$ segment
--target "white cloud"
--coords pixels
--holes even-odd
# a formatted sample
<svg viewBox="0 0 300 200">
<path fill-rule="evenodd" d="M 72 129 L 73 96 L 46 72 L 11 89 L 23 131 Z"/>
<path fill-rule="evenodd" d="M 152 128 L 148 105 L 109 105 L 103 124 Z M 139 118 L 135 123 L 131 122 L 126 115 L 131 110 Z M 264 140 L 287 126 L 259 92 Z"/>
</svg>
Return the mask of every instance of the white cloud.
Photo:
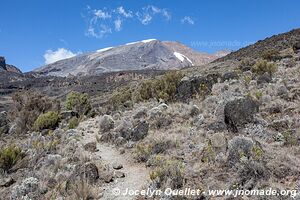
<svg viewBox="0 0 300 200">
<path fill-rule="evenodd" d="M 132 11 L 128 10 L 126 13 L 126 10 L 122 7 L 124 6 L 121 6 L 117 8 L 116 12 L 127 18 L 129 18 L 133 17 Z"/>
<path fill-rule="evenodd" d="M 152 20 L 155 15 L 159 15 L 166 19 L 165 20 L 169 21 L 171 18 L 171 13 L 169 12 L 164 8 L 163 9 L 156 7 L 152 5 L 148 5 L 148 6 L 142 8 L 142 12 L 137 12 L 136 14 L 140 22 L 144 25 L 148 25 Z"/>
<path fill-rule="evenodd" d="M 121 28 L 122 24 L 122 20 L 119 18 L 114 21 L 115 29 L 116 31 L 120 31 L 122 27 Z"/>
<path fill-rule="evenodd" d="M 153 17 L 149 14 L 145 14 L 141 15 L 138 13 L 137 14 L 140 21 L 143 25 L 147 25 L 151 22 L 152 18 Z"/>
<path fill-rule="evenodd" d="M 93 25 L 91 24 L 88 28 L 86 34 L 88 36 L 94 37 L 99 39 L 104 37 L 106 35 L 110 33 L 112 33 L 112 29 L 108 26 L 103 24 L 101 24 L 98 26 Z"/>
<path fill-rule="evenodd" d="M 185 23 L 192 25 L 196 24 L 195 23 L 194 18 L 193 20 L 190 16 L 186 16 L 182 18 L 181 21 L 182 24 L 187 24 Z"/>
<path fill-rule="evenodd" d="M 146 25 L 150 24 L 154 19 L 159 17 L 167 20 L 171 20 L 171 13 L 167 9 L 163 8 L 156 7 L 152 5 L 148 5 L 148 6 L 138 9 L 134 11 L 126 9 L 122 6 L 110 10 L 104 7 L 100 9 L 93 9 L 89 6 L 86 7 L 87 13 L 82 15 L 85 19 L 87 24 L 87 28 L 85 34 L 88 36 L 98 38 L 102 38 L 105 36 L 114 32 L 122 31 L 124 24 L 125 20 L 134 22 L 139 21 L 141 24 Z"/>
<path fill-rule="evenodd" d="M 104 11 L 100 9 L 98 10 L 94 10 L 94 14 L 96 18 L 104 19 L 108 19 L 111 18 L 111 14 L 109 14 L 109 13 Z"/>
<path fill-rule="evenodd" d="M 55 51 L 51 50 L 47 50 L 44 55 L 45 63 L 45 64 L 49 64 L 54 62 L 68 58 L 69 58 L 73 57 L 77 55 L 77 53 L 73 53 L 72 51 L 62 48 L 59 48 Z"/>
</svg>

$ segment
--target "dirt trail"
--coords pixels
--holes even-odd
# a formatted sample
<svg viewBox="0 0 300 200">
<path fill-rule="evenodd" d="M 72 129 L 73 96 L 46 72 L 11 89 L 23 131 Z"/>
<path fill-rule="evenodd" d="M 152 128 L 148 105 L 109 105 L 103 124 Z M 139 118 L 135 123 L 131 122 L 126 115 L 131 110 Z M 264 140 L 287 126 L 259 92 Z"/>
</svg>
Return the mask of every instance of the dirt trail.
<svg viewBox="0 0 300 200">
<path fill-rule="evenodd" d="M 113 146 L 108 144 L 102 143 L 98 143 L 97 148 L 99 151 L 95 153 L 102 158 L 102 160 L 112 168 L 112 164 L 116 162 L 123 165 L 123 169 L 119 170 L 125 173 L 125 177 L 116 179 L 111 183 L 105 185 L 105 190 L 104 195 L 101 199 L 110 200 L 128 200 L 137 199 L 133 196 L 125 195 L 115 195 L 119 192 L 122 194 L 127 190 L 141 190 L 147 183 L 149 179 L 149 172 L 143 164 L 135 163 L 134 162 L 131 154 L 129 153 L 120 154 L 120 152 Z M 95 133 L 98 133 L 98 118 L 93 118 L 88 120 L 81 123 L 78 128 L 82 128 L 84 131 L 84 136 L 82 141 L 83 145 L 89 142 L 95 141 Z"/>
</svg>

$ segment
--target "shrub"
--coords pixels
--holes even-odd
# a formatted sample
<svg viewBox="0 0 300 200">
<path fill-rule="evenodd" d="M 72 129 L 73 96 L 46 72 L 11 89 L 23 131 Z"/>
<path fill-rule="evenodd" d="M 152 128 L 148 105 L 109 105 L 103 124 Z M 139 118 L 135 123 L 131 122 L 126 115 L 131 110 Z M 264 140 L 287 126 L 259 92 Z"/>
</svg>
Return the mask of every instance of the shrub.
<svg viewBox="0 0 300 200">
<path fill-rule="evenodd" d="M 36 92 L 30 91 L 25 91 L 27 92 L 22 91 L 22 92 L 15 93 L 12 98 L 13 99 L 13 103 L 8 114 L 8 116 L 9 120 L 15 124 L 14 131 L 12 132 L 17 133 L 23 133 L 29 131 L 27 130 L 31 130 L 33 125 L 36 120 L 41 114 L 51 110 L 54 111 L 58 111 L 60 110 L 60 106 L 58 101 L 53 100 L 48 97 Z"/>
<path fill-rule="evenodd" d="M 69 120 L 68 127 L 69 129 L 73 129 L 77 127 L 79 125 L 79 121 L 80 121 L 77 117 L 73 117 Z"/>
<path fill-rule="evenodd" d="M 273 63 L 268 62 L 265 60 L 261 60 L 259 61 L 253 66 L 252 71 L 252 72 L 257 74 L 259 75 L 263 75 L 261 74 L 268 73 L 271 77 L 277 70 L 277 66 Z"/>
<path fill-rule="evenodd" d="M 284 132 L 282 133 L 284 134 L 282 134 L 284 138 L 284 145 L 291 146 L 297 145 L 298 139 L 296 134 L 295 133 L 294 134 L 292 130 L 288 130 Z"/>
<path fill-rule="evenodd" d="M 261 56 L 262 58 L 262 59 L 270 61 L 274 61 L 278 59 L 279 59 L 279 51 L 275 49 L 270 49 L 265 51 L 264 51 Z"/>
<path fill-rule="evenodd" d="M 153 98 L 166 100 L 164 101 L 170 101 L 174 100 L 176 92 L 177 87 L 183 76 L 183 74 L 179 72 L 171 71 L 166 74 L 158 79 L 150 80 L 143 82 L 140 87 L 139 90 L 142 100 L 147 100 Z"/>
<path fill-rule="evenodd" d="M 151 180 L 157 180 L 160 188 L 169 187 L 173 189 L 178 189 L 182 187 L 184 183 L 184 167 L 183 163 L 177 160 L 165 160 L 163 159 L 157 167 L 152 171 L 151 171 L 149 175 Z"/>
<path fill-rule="evenodd" d="M 66 102 L 66 107 L 68 110 L 72 110 L 78 112 L 80 116 L 81 115 L 85 115 L 91 110 L 91 106 L 90 101 L 88 95 L 84 93 L 81 93 L 73 91 L 67 95 Z"/>
<path fill-rule="evenodd" d="M 0 168 L 7 172 L 12 167 L 16 164 L 18 160 L 22 159 L 24 156 L 21 149 L 13 144 L 8 146 L 7 147 L 0 150 Z"/>
<path fill-rule="evenodd" d="M 128 106 L 127 102 L 132 101 L 132 92 L 133 92 L 131 88 L 130 87 L 127 87 L 123 88 L 121 89 L 123 90 L 115 92 L 112 97 L 111 97 L 109 101 L 113 109 L 118 109 L 119 106 L 123 106 L 126 107 Z"/>
<path fill-rule="evenodd" d="M 52 129 L 56 128 L 59 122 L 60 117 L 58 112 L 52 111 L 50 111 L 40 115 L 34 123 L 33 128 L 38 131 L 45 129 Z"/>
</svg>

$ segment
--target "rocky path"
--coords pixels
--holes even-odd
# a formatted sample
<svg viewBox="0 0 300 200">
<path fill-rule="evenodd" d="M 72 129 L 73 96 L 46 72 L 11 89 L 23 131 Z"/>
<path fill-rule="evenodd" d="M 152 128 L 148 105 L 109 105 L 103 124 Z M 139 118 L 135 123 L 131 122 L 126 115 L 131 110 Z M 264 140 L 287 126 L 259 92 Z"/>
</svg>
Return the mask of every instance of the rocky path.
<svg viewBox="0 0 300 200">
<path fill-rule="evenodd" d="M 108 165 L 112 169 L 115 164 L 121 165 L 123 169 L 117 170 L 125 174 L 125 178 L 119 178 L 115 179 L 112 183 L 106 184 L 104 188 L 105 190 L 102 199 L 109 200 L 127 200 L 136 199 L 136 196 L 122 195 L 127 190 L 141 190 L 147 183 L 149 179 L 149 170 L 143 164 L 135 163 L 130 153 L 125 153 L 121 154 L 114 146 L 108 144 L 102 143 L 97 143 L 97 150 L 96 154 L 101 157 L 102 161 Z M 93 118 L 88 120 L 81 123 L 78 128 L 84 130 L 84 136 L 82 142 L 83 145 L 90 142 L 95 142 L 95 135 L 99 129 L 97 124 L 99 120 L 97 118 Z"/>
</svg>

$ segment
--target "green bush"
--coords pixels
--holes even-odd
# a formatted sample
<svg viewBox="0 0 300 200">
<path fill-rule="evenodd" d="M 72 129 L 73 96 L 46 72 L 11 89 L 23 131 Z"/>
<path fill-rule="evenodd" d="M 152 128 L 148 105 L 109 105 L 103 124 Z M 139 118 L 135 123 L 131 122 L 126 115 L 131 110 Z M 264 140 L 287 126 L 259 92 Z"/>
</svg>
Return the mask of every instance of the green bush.
<svg viewBox="0 0 300 200">
<path fill-rule="evenodd" d="M 79 115 L 86 115 L 91 110 L 91 106 L 90 102 L 89 97 L 88 95 L 84 93 L 81 93 L 73 91 L 67 95 L 66 102 L 66 107 L 68 110 L 72 110 L 78 112 Z"/>
<path fill-rule="evenodd" d="M 69 129 L 73 129 L 77 127 L 79 125 L 79 121 L 80 121 L 77 117 L 73 117 L 69 120 L 68 127 Z"/>
<path fill-rule="evenodd" d="M 52 111 L 50 111 L 40 115 L 34 123 L 33 128 L 38 131 L 45 129 L 52 129 L 56 128 L 59 122 L 60 117 L 58 112 Z"/>
<path fill-rule="evenodd" d="M 10 120 L 15 127 L 13 133 L 19 134 L 22 133 L 26 133 L 27 131 L 32 129 L 34 123 L 40 114 L 44 113 L 51 110 L 54 111 L 60 111 L 60 106 L 59 102 L 41 94 L 37 92 L 31 91 L 22 91 L 15 93 L 12 97 L 13 103 L 8 114 L 9 122 Z"/>
<path fill-rule="evenodd" d="M 264 51 L 261 56 L 263 60 L 264 59 L 270 61 L 274 61 L 278 59 L 279 59 L 279 54 L 280 54 L 278 50 L 274 49 L 270 49 L 265 51 Z"/>
<path fill-rule="evenodd" d="M 151 171 L 149 175 L 151 180 L 155 180 L 158 181 L 159 187 L 162 188 L 167 187 L 165 186 L 170 187 L 173 189 L 177 189 L 181 188 L 184 184 L 184 167 L 183 163 L 177 160 L 166 160 L 162 159 L 157 167 L 152 171 Z"/>
<path fill-rule="evenodd" d="M 128 102 L 131 102 L 132 100 L 132 92 L 133 92 L 131 88 L 130 87 L 126 87 L 124 88 L 121 89 L 123 90 L 115 92 L 112 96 L 109 101 L 111 105 L 114 109 L 116 109 L 120 106 L 128 107 Z"/>
<path fill-rule="evenodd" d="M 166 101 L 170 101 L 174 100 L 176 92 L 177 87 L 181 80 L 183 76 L 183 74 L 179 72 L 172 71 L 170 72 L 169 72 L 163 76 L 157 79 L 151 80 L 146 81 L 142 83 L 139 89 L 139 92 L 142 100 L 148 100 L 152 98 L 161 99 L 165 100 Z"/>
<path fill-rule="evenodd" d="M 267 73 L 272 76 L 277 70 L 277 66 L 273 63 L 268 62 L 265 60 L 261 60 L 257 62 L 252 68 L 252 72 L 257 74 L 259 75 L 263 75 L 261 74 Z"/>
<path fill-rule="evenodd" d="M 24 153 L 22 153 L 22 150 L 18 147 L 14 145 L 10 145 L 0 150 L 0 168 L 7 172 L 10 169 L 16 164 L 18 160 L 22 159 L 24 157 Z"/>
</svg>

